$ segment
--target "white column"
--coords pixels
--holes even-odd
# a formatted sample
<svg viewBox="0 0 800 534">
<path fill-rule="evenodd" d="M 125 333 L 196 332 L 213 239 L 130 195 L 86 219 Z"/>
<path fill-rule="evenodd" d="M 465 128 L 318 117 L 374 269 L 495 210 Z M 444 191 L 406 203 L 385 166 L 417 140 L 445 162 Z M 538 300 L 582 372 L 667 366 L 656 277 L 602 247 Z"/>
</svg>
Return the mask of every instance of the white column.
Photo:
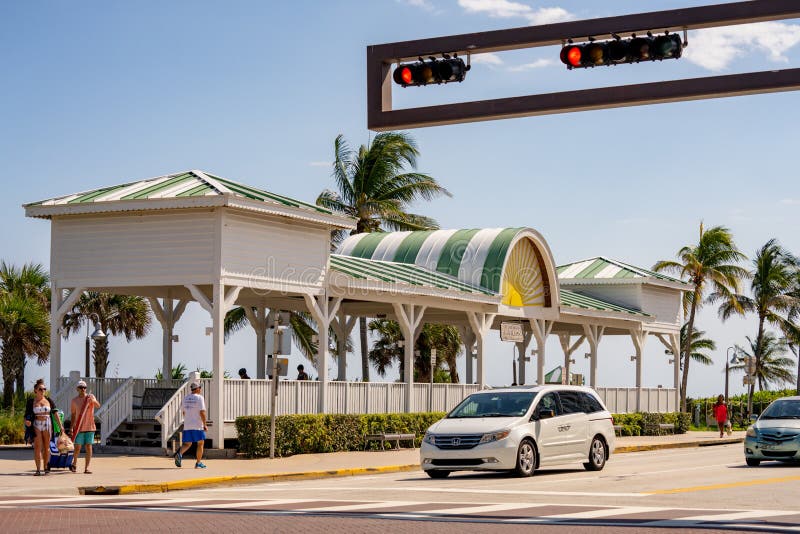
<svg viewBox="0 0 800 534">
<path fill-rule="evenodd" d="M 268 326 L 270 317 L 270 312 L 264 305 L 255 307 L 247 306 L 244 307 L 245 314 L 251 326 L 254 330 L 256 334 L 256 379 L 266 379 L 266 341 L 265 337 Z"/>
<path fill-rule="evenodd" d="M 162 327 L 162 375 L 164 379 L 170 379 L 173 366 L 172 351 L 173 353 L 173 341 L 174 327 L 176 323 L 182 315 L 188 302 L 187 300 L 180 300 L 176 306 L 173 306 L 173 299 L 168 297 L 163 299 L 163 303 L 161 303 L 155 298 L 147 298 L 156 318 Z"/>
<path fill-rule="evenodd" d="M 590 386 L 594 389 L 597 385 L 596 381 L 597 367 L 597 351 L 599 343 L 603 335 L 605 327 L 598 325 L 583 325 L 584 330 L 584 334 L 590 346 Z"/>
<path fill-rule="evenodd" d="M 554 325 L 554 321 L 548 321 L 544 319 L 530 319 L 530 324 L 533 335 L 536 340 L 537 347 L 536 351 L 537 363 L 537 385 L 543 385 L 545 381 L 545 366 L 546 344 L 547 337 L 550 333 Z"/>
<path fill-rule="evenodd" d="M 468 325 L 458 325 L 459 332 L 465 351 L 465 377 L 463 383 L 467 384 L 471 384 L 474 382 L 473 378 L 474 364 L 473 351 L 476 343 L 476 339 L 471 327 Z"/>
<path fill-rule="evenodd" d="M 329 351 L 329 329 L 342 301 L 341 297 L 329 299 L 327 294 L 316 296 L 309 294 L 305 294 L 304 299 L 309 310 L 318 327 L 318 340 L 317 369 L 319 380 L 318 412 L 324 414 L 327 410 L 328 361 Z"/>
<path fill-rule="evenodd" d="M 57 287 L 57 283 L 54 279 L 51 283 L 50 351 L 49 355 L 50 373 L 50 382 L 49 387 L 53 390 L 58 387 L 58 380 L 61 375 L 61 326 L 64 317 L 72 308 L 77 302 L 85 288 L 81 287 L 72 289 L 66 298 L 63 297 L 62 288 Z"/>
<path fill-rule="evenodd" d="M 578 338 L 574 343 L 570 344 L 571 339 L 571 335 L 562 333 L 558 335 L 559 339 L 564 355 L 564 376 L 562 379 L 562 383 L 566 384 L 570 384 L 570 376 L 572 360 L 571 355 L 576 351 L 586 338 L 582 335 L 578 337 Z"/>
<path fill-rule="evenodd" d="M 518 384 L 523 385 L 526 383 L 526 361 L 528 357 L 527 353 L 530 342 L 533 335 L 531 330 L 523 325 L 523 334 L 524 338 L 522 342 L 516 342 L 515 344 L 518 354 Z"/>
<path fill-rule="evenodd" d="M 413 400 L 413 385 L 414 351 L 415 343 L 423 325 L 422 320 L 426 307 L 410 304 L 394 303 L 393 306 L 397 320 L 404 338 L 404 381 L 406 385 L 405 406 L 406 413 L 411 413 L 415 408 Z"/>
<path fill-rule="evenodd" d="M 485 338 L 491 328 L 493 322 L 496 314 L 491 314 L 480 312 L 466 312 L 471 327 L 476 340 L 477 350 L 477 382 L 480 388 L 484 388 L 486 384 L 484 359 L 485 345 Z"/>
<path fill-rule="evenodd" d="M 331 323 L 336 336 L 338 358 L 337 363 L 337 380 L 342 381 L 346 381 L 347 351 L 347 340 L 357 321 L 357 316 L 347 316 L 341 308 Z"/>
<path fill-rule="evenodd" d="M 632 329 L 630 333 L 635 349 L 635 353 L 634 357 L 636 364 L 636 409 L 638 413 L 642 411 L 641 401 L 642 393 L 642 380 L 643 350 L 647 340 L 648 332 L 643 330 L 638 330 Z"/>
<path fill-rule="evenodd" d="M 672 347 L 671 350 L 673 354 L 673 367 L 674 378 L 673 382 L 675 390 L 675 411 L 681 411 L 680 396 L 680 335 L 677 333 L 671 335 L 670 338 Z"/>
</svg>

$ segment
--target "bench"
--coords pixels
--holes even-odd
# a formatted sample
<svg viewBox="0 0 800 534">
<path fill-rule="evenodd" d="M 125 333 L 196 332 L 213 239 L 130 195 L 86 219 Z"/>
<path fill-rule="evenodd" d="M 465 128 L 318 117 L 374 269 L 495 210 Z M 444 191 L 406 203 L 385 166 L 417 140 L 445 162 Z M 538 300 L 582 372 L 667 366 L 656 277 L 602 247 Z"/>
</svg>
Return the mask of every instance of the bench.
<svg viewBox="0 0 800 534">
<path fill-rule="evenodd" d="M 139 419 L 144 419 L 144 410 L 160 410 L 176 392 L 178 388 L 145 388 L 141 396 L 134 396 L 133 410 L 139 410 Z"/>
<path fill-rule="evenodd" d="M 647 426 L 647 431 L 655 431 L 655 434 L 650 435 L 663 435 L 666 433 L 674 433 L 675 427 L 674 423 L 659 423 L 657 424 L 651 424 Z"/>
<path fill-rule="evenodd" d="M 614 431 L 617 436 L 621 436 L 622 430 L 622 425 L 618 425 L 614 424 L 613 427 Z"/>
<path fill-rule="evenodd" d="M 371 441 L 379 441 L 380 443 L 381 450 L 383 450 L 386 441 L 395 442 L 395 449 L 400 449 L 400 441 L 412 441 L 412 448 L 417 435 L 413 433 L 383 432 L 366 434 L 365 437 L 364 449 L 365 451 Z"/>
</svg>

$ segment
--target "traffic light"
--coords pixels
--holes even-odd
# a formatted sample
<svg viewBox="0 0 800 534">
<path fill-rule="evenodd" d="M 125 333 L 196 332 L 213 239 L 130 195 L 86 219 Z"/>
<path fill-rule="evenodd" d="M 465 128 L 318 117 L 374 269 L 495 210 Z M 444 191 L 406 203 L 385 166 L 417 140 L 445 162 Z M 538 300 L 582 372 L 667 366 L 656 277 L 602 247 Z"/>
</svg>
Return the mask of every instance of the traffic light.
<svg viewBox="0 0 800 534">
<path fill-rule="evenodd" d="M 420 58 L 418 62 L 400 65 L 394 70 L 393 78 L 396 83 L 404 87 L 413 86 L 421 86 L 435 83 L 437 84 L 463 81 L 470 66 L 465 64 L 461 57 L 445 55 L 442 59 L 431 58 L 427 61 Z"/>
<path fill-rule="evenodd" d="M 593 67 L 597 66 L 669 59 L 677 59 L 681 57 L 683 48 L 683 43 L 679 35 L 666 33 L 655 37 L 649 31 L 646 37 L 633 35 L 627 40 L 615 35 L 613 40 L 601 41 L 591 40 L 587 43 L 579 44 L 568 44 L 563 47 L 560 53 L 560 60 L 566 65 L 568 69 Z"/>
</svg>

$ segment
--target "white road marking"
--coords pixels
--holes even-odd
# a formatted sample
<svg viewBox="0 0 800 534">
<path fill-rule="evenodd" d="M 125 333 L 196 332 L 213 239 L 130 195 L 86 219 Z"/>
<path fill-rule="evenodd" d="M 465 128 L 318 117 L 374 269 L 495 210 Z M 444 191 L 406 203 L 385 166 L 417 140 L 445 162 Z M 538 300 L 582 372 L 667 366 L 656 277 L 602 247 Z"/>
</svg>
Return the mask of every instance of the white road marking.
<svg viewBox="0 0 800 534">
<path fill-rule="evenodd" d="M 312 508 L 306 509 L 303 511 L 312 512 L 340 512 L 362 510 L 366 510 L 378 508 L 388 508 L 415 505 L 420 503 L 417 501 L 382 501 L 380 502 L 374 502 L 357 504 L 332 506 L 319 508 Z"/>
<path fill-rule="evenodd" d="M 170 505 L 187 502 L 193 502 L 199 500 L 196 498 L 179 498 L 175 499 L 171 498 L 155 499 L 133 499 L 126 501 L 108 503 L 100 502 L 94 502 L 94 499 L 88 500 L 84 502 L 77 502 L 65 504 L 55 504 L 52 506 L 67 507 L 94 507 L 98 506 L 125 507 L 131 507 L 148 506 L 156 504 L 161 504 Z"/>
<path fill-rule="evenodd" d="M 612 517 L 612 516 L 651 512 L 663 510 L 663 508 L 655 507 L 615 507 L 613 508 L 606 508 L 573 513 L 542 516 L 538 516 L 538 519 L 553 520 L 591 519 L 595 518 Z"/>
<path fill-rule="evenodd" d="M 242 508 L 250 506 L 271 505 L 296 504 L 301 503 L 318 501 L 320 499 L 285 499 L 283 500 L 252 500 L 235 502 L 211 504 L 206 505 L 200 504 L 186 506 L 186 508 L 220 509 L 237 508 Z"/>
<path fill-rule="evenodd" d="M 65 501 L 69 502 L 83 499 L 87 502 L 100 500 L 103 501 L 121 498 L 118 496 L 91 496 L 85 497 L 72 495 L 74 496 L 63 496 L 40 498 L 24 499 L 20 499 L 7 502 L 0 500 L 0 507 L 15 507 L 20 504 L 58 504 L 58 501 Z"/>
<path fill-rule="evenodd" d="M 748 511 L 741 511 L 732 513 L 728 513 L 701 515 L 681 518 L 682 520 L 693 521 L 725 522 L 732 521 L 765 517 L 775 517 L 785 515 L 796 515 L 800 512 L 796 511 L 764 510 L 750 510 Z"/>
<path fill-rule="evenodd" d="M 501 503 L 479 506 L 463 506 L 454 508 L 417 511 L 412 512 L 413 514 L 424 515 L 469 515 L 489 512 L 528 508 L 543 506 L 543 504 L 511 503 Z"/>
<path fill-rule="evenodd" d="M 604 492 L 583 492 L 579 491 L 569 492 L 563 492 L 539 490 L 501 490 L 481 488 L 450 488 L 417 486 L 377 487 L 346 487 L 338 486 L 336 487 L 309 487 L 303 488 L 303 491 L 322 491 L 326 490 L 347 491 L 377 491 L 396 492 L 401 491 L 418 492 L 453 493 L 486 494 L 507 495 L 531 495 L 554 496 L 578 496 L 601 497 L 623 497 L 638 498 L 650 496 L 648 493 L 626 493 Z"/>
</svg>

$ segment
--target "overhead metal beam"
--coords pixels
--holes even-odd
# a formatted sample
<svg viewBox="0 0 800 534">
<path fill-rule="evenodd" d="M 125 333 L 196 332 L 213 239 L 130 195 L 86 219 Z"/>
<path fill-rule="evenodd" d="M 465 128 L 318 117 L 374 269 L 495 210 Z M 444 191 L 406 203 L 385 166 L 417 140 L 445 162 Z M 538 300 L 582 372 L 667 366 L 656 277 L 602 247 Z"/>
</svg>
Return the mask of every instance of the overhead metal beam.
<svg viewBox="0 0 800 534">
<path fill-rule="evenodd" d="M 757 0 L 576 21 L 391 43 L 369 46 L 367 50 L 367 96 L 368 128 L 375 130 L 405 128 L 519 116 L 523 116 L 653 103 L 797 89 L 793 87 L 772 86 L 765 80 L 767 86 L 764 90 L 733 88 L 713 94 L 683 97 L 677 92 L 648 99 L 647 95 L 639 93 L 639 101 L 632 103 L 601 102 L 600 96 L 619 91 L 628 92 L 633 88 L 656 88 L 660 83 L 598 89 L 599 93 L 572 92 L 483 101 L 485 109 L 479 112 L 475 109 L 481 102 L 401 110 L 403 114 L 418 109 L 426 109 L 428 114 L 441 112 L 451 114 L 425 123 L 416 123 L 396 118 L 401 111 L 392 111 L 390 70 L 393 63 L 446 52 L 473 53 L 495 52 L 562 44 L 569 38 L 585 40 L 589 36 L 601 39 L 611 37 L 611 33 L 625 34 L 650 30 L 657 32 L 668 30 L 699 29 L 796 18 L 800 18 L 800 0 Z M 540 99 L 549 100 L 569 99 L 572 94 L 581 94 L 593 98 L 593 107 L 570 107 L 567 101 L 549 106 L 560 111 L 542 111 L 546 107 Z M 459 111 L 470 111 L 470 118 L 454 120 L 452 106 L 468 106 Z M 735 77 L 701 78 L 697 80 L 738 82 Z M 518 106 L 523 103 L 538 105 L 540 109 L 521 111 Z M 503 109 L 516 108 L 514 112 L 492 113 L 498 106 Z M 747 86 L 753 80 L 740 82 Z M 515 106 L 509 104 L 511 100 L 517 101 Z"/>
</svg>

